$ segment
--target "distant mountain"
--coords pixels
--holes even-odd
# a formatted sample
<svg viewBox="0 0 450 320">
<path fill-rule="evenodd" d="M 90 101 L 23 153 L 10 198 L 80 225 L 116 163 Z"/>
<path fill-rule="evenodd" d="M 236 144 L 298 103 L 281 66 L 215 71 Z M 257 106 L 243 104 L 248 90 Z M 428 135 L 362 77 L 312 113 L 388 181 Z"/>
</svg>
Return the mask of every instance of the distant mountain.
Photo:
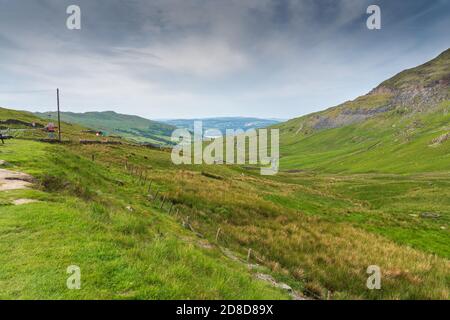
<svg viewBox="0 0 450 320">
<path fill-rule="evenodd" d="M 387 80 L 367 94 L 356 99 L 326 110 L 294 119 L 275 126 L 281 130 L 282 162 L 286 167 L 298 169 L 322 169 L 335 172 L 344 171 L 364 172 L 382 170 L 395 172 L 429 170 L 450 170 L 449 153 L 450 155 L 450 48 L 432 60 L 415 68 L 406 70 Z"/>
<path fill-rule="evenodd" d="M 159 144 L 170 144 L 170 137 L 175 127 L 171 125 L 155 121 L 150 120 L 137 116 L 121 114 L 111 111 L 104 112 L 92 112 L 82 113 L 62 112 L 61 117 L 62 121 L 78 124 L 93 129 L 103 131 L 110 135 L 119 135 L 125 138 L 133 140 L 137 142 Z M 57 112 L 46 112 L 44 113 L 34 113 L 45 120 L 51 118 L 54 122 L 57 118 Z"/>
<path fill-rule="evenodd" d="M 262 128 L 274 125 L 279 123 L 283 120 L 269 119 L 263 119 L 247 117 L 215 117 L 217 118 L 181 119 L 176 119 L 162 120 L 164 123 L 175 126 L 179 128 L 184 128 L 193 131 L 195 121 L 202 121 L 204 131 L 208 132 L 212 132 L 213 129 L 219 130 L 224 135 L 227 129 L 231 129 L 235 130 L 240 129 L 245 130 Z"/>
</svg>

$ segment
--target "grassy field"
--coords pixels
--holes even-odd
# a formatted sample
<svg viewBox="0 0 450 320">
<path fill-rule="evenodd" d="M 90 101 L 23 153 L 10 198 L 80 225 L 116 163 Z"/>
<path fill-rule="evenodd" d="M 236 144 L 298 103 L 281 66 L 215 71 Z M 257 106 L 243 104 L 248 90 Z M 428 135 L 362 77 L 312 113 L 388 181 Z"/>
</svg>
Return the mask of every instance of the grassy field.
<svg viewBox="0 0 450 320">
<path fill-rule="evenodd" d="M 55 162 L 60 166 L 51 174 L 64 179 L 71 176 L 74 181 L 63 188 L 70 193 L 74 192 L 90 203 L 101 203 L 110 217 L 111 203 L 119 202 L 115 207 L 124 208 L 130 204 L 144 208 L 160 205 L 160 201 L 148 201 L 146 186 L 131 188 L 127 181 L 123 196 L 117 196 L 117 186 L 109 172 L 117 172 L 119 179 L 125 180 L 132 179 L 124 168 L 125 163 L 144 171 L 152 183 L 153 195 L 156 191 L 174 204 L 180 215 L 164 217 L 176 226 L 188 217 L 194 229 L 205 236 L 210 243 L 215 243 L 216 229 L 221 228 L 219 244 L 245 259 L 248 247 L 253 249 L 253 260 L 269 269 L 276 278 L 313 297 L 342 299 L 357 298 L 394 299 L 449 298 L 449 268 L 448 199 L 442 196 L 449 187 L 448 175 L 444 173 L 407 175 L 384 174 L 318 174 L 313 172 L 285 173 L 269 178 L 263 178 L 253 171 L 246 171 L 237 167 L 217 166 L 175 167 L 170 163 L 170 153 L 129 146 L 67 146 Z M 365 285 L 367 277 L 366 267 L 376 264 L 383 269 L 383 289 L 379 291 L 368 290 Z M 66 163 L 67 154 L 72 154 L 81 162 L 95 167 L 96 174 L 92 176 L 90 167 L 82 171 L 73 161 Z M 420 214 L 428 210 L 442 214 L 438 219 L 421 218 Z M 133 227 L 141 231 L 143 221 L 132 219 Z M 85 187 L 79 187 L 79 179 L 89 181 Z M 92 154 L 96 155 L 95 163 L 88 162 Z M 143 214 L 138 211 L 129 218 Z M 105 190 L 97 191 L 105 183 Z M 77 172 L 69 174 L 58 170 Z M 106 176 L 96 177 L 104 171 Z"/>
</svg>

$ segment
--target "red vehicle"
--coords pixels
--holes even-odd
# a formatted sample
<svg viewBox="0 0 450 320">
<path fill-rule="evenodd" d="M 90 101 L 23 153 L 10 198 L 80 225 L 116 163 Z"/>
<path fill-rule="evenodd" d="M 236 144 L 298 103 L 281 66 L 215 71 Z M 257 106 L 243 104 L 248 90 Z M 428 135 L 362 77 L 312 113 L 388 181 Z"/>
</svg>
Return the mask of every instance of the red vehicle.
<svg viewBox="0 0 450 320">
<path fill-rule="evenodd" d="M 48 123 L 47 126 L 44 127 L 44 131 L 47 131 L 48 133 L 48 135 L 50 139 L 54 139 L 55 138 L 55 134 L 57 127 L 52 123 Z"/>
<path fill-rule="evenodd" d="M 56 130 L 56 126 L 52 123 L 48 123 L 46 127 L 45 128 L 44 127 L 45 131 L 49 132 L 53 132 L 53 134 Z"/>
</svg>

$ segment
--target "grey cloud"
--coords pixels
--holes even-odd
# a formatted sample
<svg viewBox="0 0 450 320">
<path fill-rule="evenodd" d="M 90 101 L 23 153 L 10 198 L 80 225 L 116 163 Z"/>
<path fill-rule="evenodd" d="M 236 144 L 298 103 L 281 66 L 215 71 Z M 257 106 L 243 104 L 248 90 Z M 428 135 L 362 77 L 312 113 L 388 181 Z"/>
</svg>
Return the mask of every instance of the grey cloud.
<svg viewBox="0 0 450 320">
<path fill-rule="evenodd" d="M 444 30 L 449 28 L 449 2 L 444 0 L 432 2 L 424 0 L 400 1 L 374 1 L 381 6 L 383 14 L 383 30 L 372 33 L 365 28 L 366 8 L 373 1 L 363 0 L 146 0 L 76 0 L 82 9 L 82 31 L 70 31 L 65 28 L 66 7 L 74 2 L 66 0 L 30 0 L 22 1 L 0 0 L 0 104 L 23 105 L 32 108 L 44 108 L 47 100 L 33 97 L 27 98 L 1 95 L 1 91 L 14 87 L 64 87 L 67 106 L 77 111 L 93 108 L 113 109 L 125 112 L 131 110 L 135 113 L 150 117 L 232 115 L 261 115 L 284 118 L 311 112 L 363 93 L 379 82 L 397 71 L 429 59 L 448 47 L 448 38 Z"/>
</svg>

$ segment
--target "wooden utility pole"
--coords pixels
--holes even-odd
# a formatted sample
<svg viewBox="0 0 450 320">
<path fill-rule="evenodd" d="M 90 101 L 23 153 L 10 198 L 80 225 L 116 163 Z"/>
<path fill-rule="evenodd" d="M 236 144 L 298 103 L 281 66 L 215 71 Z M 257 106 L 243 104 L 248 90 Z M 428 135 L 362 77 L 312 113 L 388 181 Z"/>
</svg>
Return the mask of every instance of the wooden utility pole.
<svg viewBox="0 0 450 320">
<path fill-rule="evenodd" d="M 58 130 L 59 142 L 61 142 L 61 129 L 60 112 L 60 107 L 59 92 L 59 88 L 57 88 L 57 105 L 58 121 Z"/>
</svg>

